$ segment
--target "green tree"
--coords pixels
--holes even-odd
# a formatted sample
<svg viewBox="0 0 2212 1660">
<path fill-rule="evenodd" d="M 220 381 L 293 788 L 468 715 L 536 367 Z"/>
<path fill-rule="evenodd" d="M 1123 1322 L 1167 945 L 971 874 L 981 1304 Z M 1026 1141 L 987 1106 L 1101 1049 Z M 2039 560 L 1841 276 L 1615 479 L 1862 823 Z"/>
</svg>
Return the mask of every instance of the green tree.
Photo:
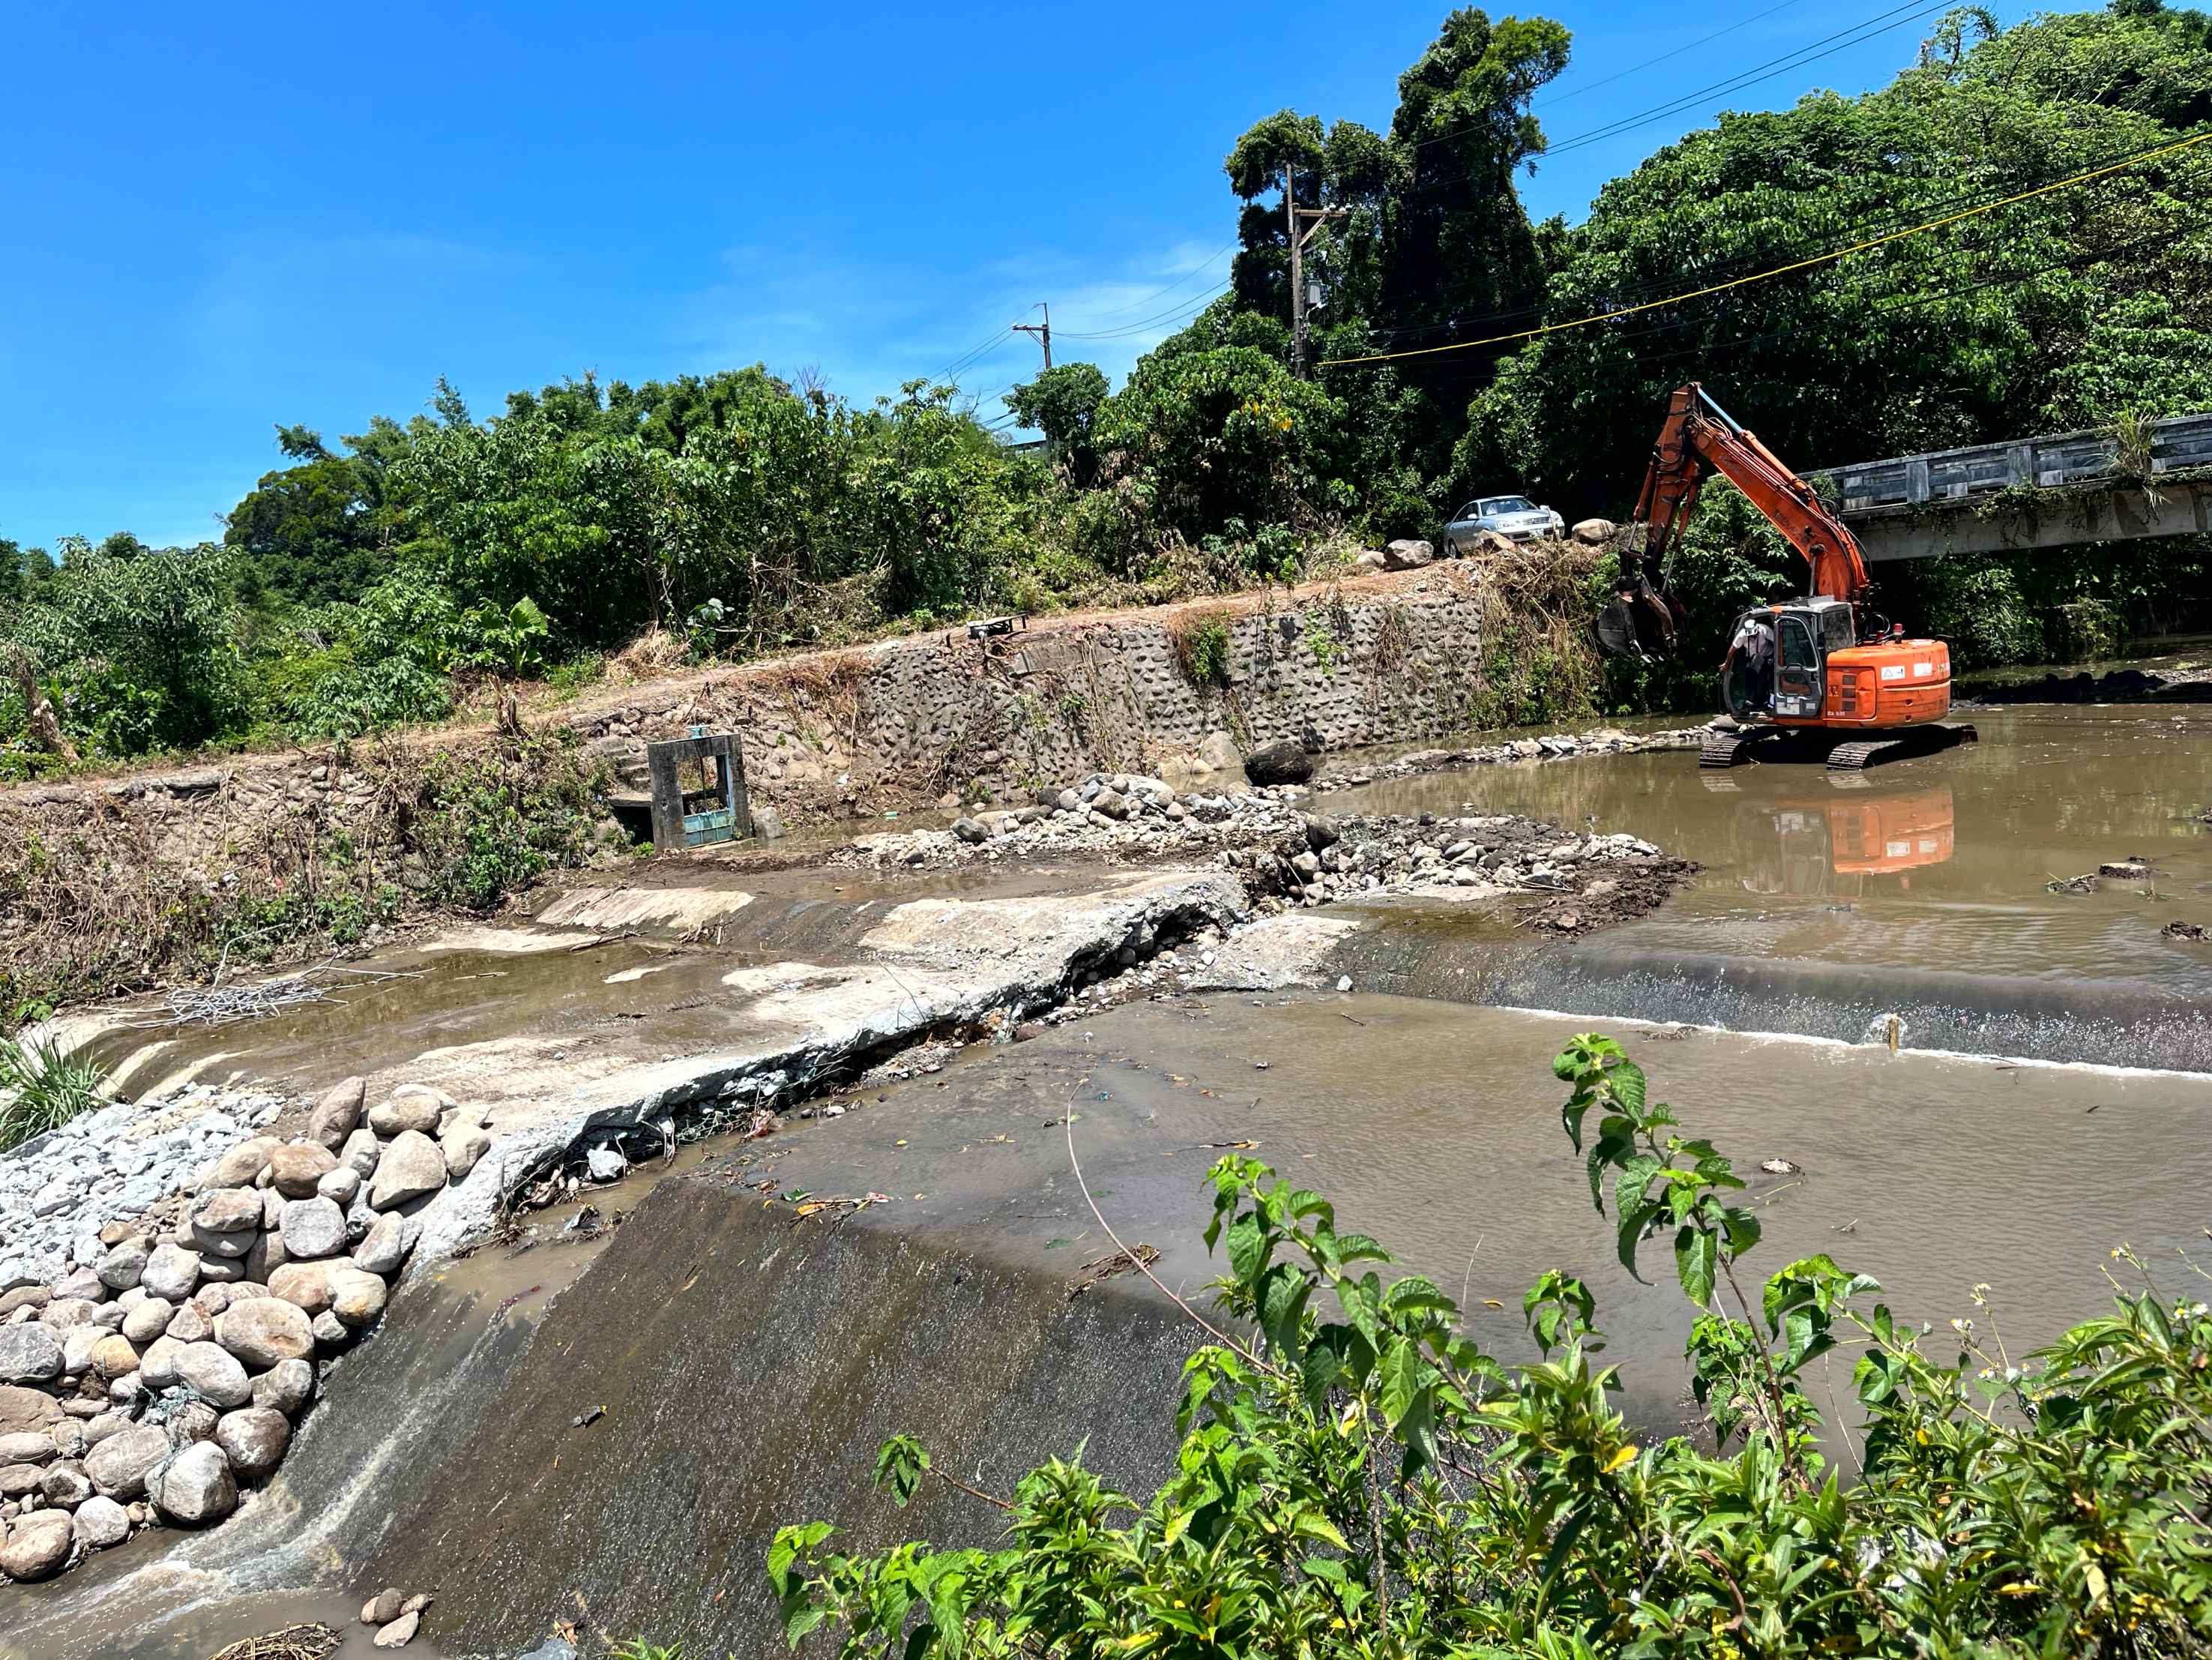
<svg viewBox="0 0 2212 1660">
<path fill-rule="evenodd" d="M 1034 380 L 1014 386 L 1004 399 L 1022 426 L 1042 431 L 1055 458 L 1067 468 L 1072 481 L 1079 486 L 1087 485 L 1096 475 L 1097 453 L 1093 440 L 1094 422 L 1109 392 L 1106 378 L 1093 364 L 1068 362 L 1047 369 Z"/>
</svg>

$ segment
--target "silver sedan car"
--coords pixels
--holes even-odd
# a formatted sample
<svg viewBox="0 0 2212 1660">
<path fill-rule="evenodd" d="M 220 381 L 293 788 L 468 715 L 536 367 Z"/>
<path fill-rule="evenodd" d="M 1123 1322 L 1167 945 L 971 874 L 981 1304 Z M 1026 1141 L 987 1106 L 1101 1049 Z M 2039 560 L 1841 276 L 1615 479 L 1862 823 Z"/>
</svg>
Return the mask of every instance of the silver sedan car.
<svg viewBox="0 0 2212 1660">
<path fill-rule="evenodd" d="M 1456 557 L 1475 543 L 1480 532 L 1493 531 L 1517 542 L 1561 537 L 1565 530 L 1563 517 L 1548 507 L 1534 505 L 1524 496 L 1515 495 L 1480 498 L 1466 505 L 1445 527 L 1443 537 L 1445 556 Z"/>
</svg>

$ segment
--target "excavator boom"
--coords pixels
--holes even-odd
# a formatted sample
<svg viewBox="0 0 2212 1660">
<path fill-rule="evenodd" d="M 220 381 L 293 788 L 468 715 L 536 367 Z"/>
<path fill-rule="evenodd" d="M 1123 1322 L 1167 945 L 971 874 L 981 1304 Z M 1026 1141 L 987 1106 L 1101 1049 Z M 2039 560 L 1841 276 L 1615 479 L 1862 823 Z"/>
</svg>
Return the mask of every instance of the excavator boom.
<svg viewBox="0 0 2212 1660">
<path fill-rule="evenodd" d="M 1741 617 L 1722 669 L 1722 702 L 1747 735 L 1718 739 L 1701 758 L 1703 765 L 1735 765 L 1760 743 L 1775 754 L 1772 739 L 1822 743 L 1830 766 L 1852 768 L 1970 739 L 1972 729 L 1935 727 L 1949 709 L 1949 654 L 1942 641 L 1908 638 L 1872 612 L 1873 589 L 1856 539 L 1814 490 L 1696 384 L 1675 391 L 1648 466 L 1634 517 L 1644 530 L 1640 550 L 1623 552 L 1615 600 L 1598 620 L 1599 640 L 1612 651 L 1647 660 L 1672 654 L 1687 614 L 1671 587 L 1671 568 L 1707 471 L 1717 471 L 1734 483 L 1808 564 L 1809 591 L 1803 599 L 1755 607 Z M 1900 727 L 1922 729 L 1913 739 L 1863 736 Z"/>
</svg>

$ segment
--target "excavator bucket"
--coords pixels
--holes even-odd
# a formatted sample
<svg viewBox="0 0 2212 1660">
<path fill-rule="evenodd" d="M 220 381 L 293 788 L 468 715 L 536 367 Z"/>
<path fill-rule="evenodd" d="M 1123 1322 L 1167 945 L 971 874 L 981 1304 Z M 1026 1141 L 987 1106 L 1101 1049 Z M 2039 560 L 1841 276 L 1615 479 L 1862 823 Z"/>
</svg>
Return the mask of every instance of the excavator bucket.
<svg viewBox="0 0 2212 1660">
<path fill-rule="evenodd" d="M 1605 651 L 1648 663 L 1671 658 L 1677 648 L 1679 630 L 1687 617 L 1683 606 L 1672 595 L 1661 593 L 1647 581 L 1639 580 L 1618 590 L 1614 599 L 1601 610 L 1596 622 L 1596 637 Z"/>
</svg>

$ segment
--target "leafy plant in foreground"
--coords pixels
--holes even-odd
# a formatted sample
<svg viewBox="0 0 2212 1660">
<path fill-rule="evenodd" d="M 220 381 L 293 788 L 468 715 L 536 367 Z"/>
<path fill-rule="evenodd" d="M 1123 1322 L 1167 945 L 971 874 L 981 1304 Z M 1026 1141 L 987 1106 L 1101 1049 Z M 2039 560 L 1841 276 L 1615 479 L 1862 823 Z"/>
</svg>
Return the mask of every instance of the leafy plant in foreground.
<svg viewBox="0 0 2212 1660">
<path fill-rule="evenodd" d="M 2212 1638 L 2212 1321 L 2204 1304 L 2144 1288 L 2018 1364 L 1965 1320 L 1955 1359 L 1939 1359 L 1870 1295 L 1880 1288 L 1820 1255 L 1784 1266 L 1752 1290 L 1741 1271 L 1759 1236 L 1726 1159 L 1648 1098 L 1645 1076 L 1610 1039 L 1586 1036 L 1559 1056 L 1566 1133 L 1586 1153 L 1592 1194 L 1632 1273 L 1649 1242 L 1666 1237 L 1681 1290 L 1698 1309 L 1687 1356 L 1710 1430 L 1645 1444 L 1615 1407 L 1589 1288 L 1556 1269 L 1539 1278 L 1523 1304 L 1540 1360 L 1509 1370 L 1463 1335 L 1454 1301 L 1419 1274 L 1382 1281 L 1383 1247 L 1339 1227 L 1330 1202 L 1243 1157 L 1217 1164 L 1208 1243 L 1226 1251 L 1221 1302 L 1250 1335 L 1215 1332 L 1184 1368 L 1176 1468 L 1148 1500 L 1113 1492 L 1075 1456 L 1036 1468 L 1004 1499 L 952 1482 L 910 1437 L 886 1444 L 878 1476 L 897 1503 L 936 1478 L 1005 1511 L 998 1548 L 939 1549 L 917 1541 L 865 1558 L 832 1552 L 828 1523 L 780 1529 L 767 1561 L 793 1641 L 828 1627 L 844 1656 L 1452 1657 L 2203 1654 Z M 1858 1413 L 1824 1418 L 1805 1386 L 1808 1368 L 1849 1343 Z"/>
</svg>

